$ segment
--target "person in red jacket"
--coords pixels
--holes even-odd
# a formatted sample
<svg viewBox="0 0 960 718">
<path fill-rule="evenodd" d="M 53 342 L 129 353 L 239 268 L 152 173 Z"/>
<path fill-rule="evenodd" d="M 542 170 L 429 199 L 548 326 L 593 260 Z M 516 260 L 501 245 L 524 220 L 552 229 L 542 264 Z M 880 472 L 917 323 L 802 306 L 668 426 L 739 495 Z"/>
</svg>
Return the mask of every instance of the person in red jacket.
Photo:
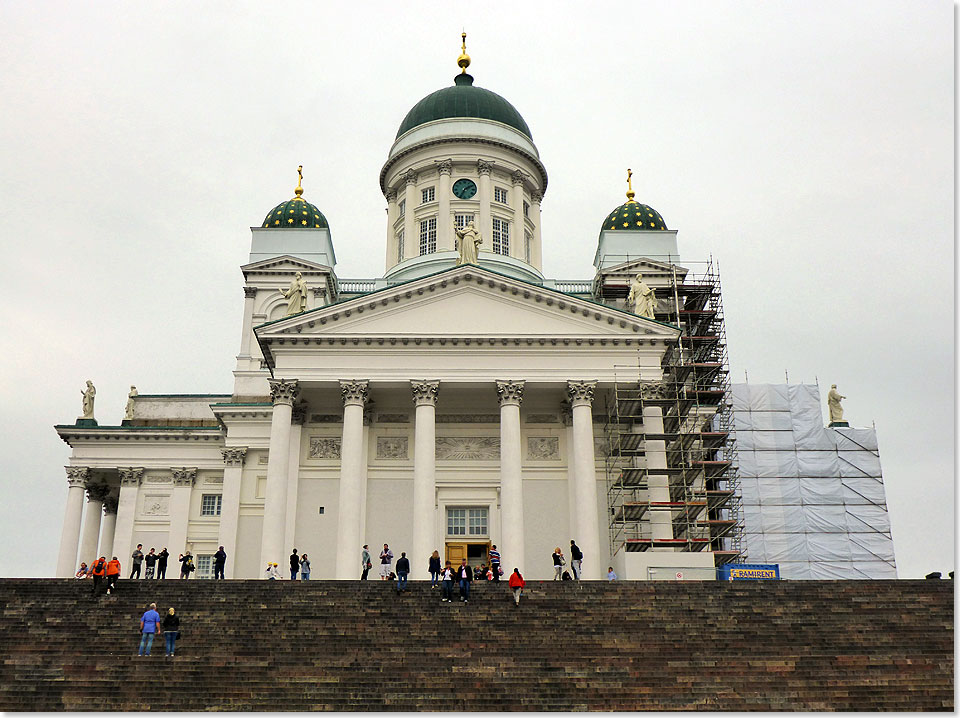
<svg viewBox="0 0 960 718">
<path fill-rule="evenodd" d="M 510 577 L 508 583 L 512 590 L 515 603 L 518 607 L 523 588 L 525 587 L 525 581 L 517 568 L 514 568 L 514 572 Z"/>
<path fill-rule="evenodd" d="M 115 555 L 112 560 L 106 564 L 107 595 L 111 594 L 111 589 L 115 588 L 121 569 L 120 562 Z"/>
<path fill-rule="evenodd" d="M 91 572 L 93 576 L 93 594 L 98 596 L 105 574 L 106 564 L 106 560 L 104 556 L 101 556 L 93 565 L 91 568 Z"/>
</svg>

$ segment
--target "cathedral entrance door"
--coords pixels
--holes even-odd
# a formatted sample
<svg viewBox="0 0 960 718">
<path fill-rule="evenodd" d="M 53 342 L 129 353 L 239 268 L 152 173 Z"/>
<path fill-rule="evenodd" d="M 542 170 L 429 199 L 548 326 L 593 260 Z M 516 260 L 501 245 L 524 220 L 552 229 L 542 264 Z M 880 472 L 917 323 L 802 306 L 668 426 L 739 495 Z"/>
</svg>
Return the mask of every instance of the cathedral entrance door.
<svg viewBox="0 0 960 718">
<path fill-rule="evenodd" d="M 482 563 L 489 564 L 488 553 L 491 544 L 488 540 L 487 542 L 446 542 L 446 560 L 450 561 L 454 567 L 459 566 L 463 558 L 467 559 L 469 565 L 476 567 Z"/>
</svg>

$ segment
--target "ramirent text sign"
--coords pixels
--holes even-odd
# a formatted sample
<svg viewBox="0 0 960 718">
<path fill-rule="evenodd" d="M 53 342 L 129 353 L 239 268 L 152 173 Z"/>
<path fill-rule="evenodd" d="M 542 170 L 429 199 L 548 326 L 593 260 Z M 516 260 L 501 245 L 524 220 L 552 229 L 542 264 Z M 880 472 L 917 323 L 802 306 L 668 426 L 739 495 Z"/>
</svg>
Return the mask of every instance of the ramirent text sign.
<svg viewBox="0 0 960 718">
<path fill-rule="evenodd" d="M 775 564 L 727 564 L 720 567 L 720 580 L 779 580 L 779 566 Z"/>
</svg>

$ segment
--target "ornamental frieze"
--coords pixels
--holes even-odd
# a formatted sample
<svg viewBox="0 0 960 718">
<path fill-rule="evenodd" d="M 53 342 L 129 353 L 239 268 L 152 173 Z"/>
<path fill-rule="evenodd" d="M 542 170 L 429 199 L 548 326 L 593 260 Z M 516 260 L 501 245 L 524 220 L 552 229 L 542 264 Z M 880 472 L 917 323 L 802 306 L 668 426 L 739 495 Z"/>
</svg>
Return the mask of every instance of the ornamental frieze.
<svg viewBox="0 0 960 718">
<path fill-rule="evenodd" d="M 341 459 L 341 438 L 337 437 L 310 437 L 309 442 L 308 459 Z"/>
<path fill-rule="evenodd" d="M 451 460 L 455 461 L 472 460 L 500 460 L 500 437 L 436 437 L 435 444 L 435 458 L 439 460 Z"/>
<path fill-rule="evenodd" d="M 408 459 L 408 437 L 377 437 L 376 456 L 379 459 L 398 459 L 403 460 Z"/>
<path fill-rule="evenodd" d="M 556 461 L 560 459 L 559 448 L 559 437 L 528 437 L 527 444 L 527 450 L 528 458 L 532 460 L 545 461 Z"/>
</svg>

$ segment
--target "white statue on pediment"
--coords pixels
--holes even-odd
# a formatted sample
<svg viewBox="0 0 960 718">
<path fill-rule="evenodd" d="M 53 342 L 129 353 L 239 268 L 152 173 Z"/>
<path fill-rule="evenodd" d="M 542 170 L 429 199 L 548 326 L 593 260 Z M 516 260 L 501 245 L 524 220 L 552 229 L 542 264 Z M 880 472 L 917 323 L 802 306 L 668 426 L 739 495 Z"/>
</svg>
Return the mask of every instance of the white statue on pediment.
<svg viewBox="0 0 960 718">
<path fill-rule="evenodd" d="M 288 304 L 286 316 L 297 314 L 307 310 L 307 293 L 308 289 L 306 283 L 302 278 L 302 274 L 298 270 L 288 290 L 281 290 L 281 294 L 288 300 Z"/>
<path fill-rule="evenodd" d="M 648 318 L 653 319 L 656 306 L 655 291 L 642 281 L 643 274 L 638 272 L 631 285 L 629 294 L 627 300 L 628 306 L 632 306 L 635 314 Z"/>
<path fill-rule="evenodd" d="M 843 422 L 843 409 L 841 405 L 841 400 L 847 398 L 837 392 L 837 385 L 832 383 L 827 399 L 829 414 L 829 419 L 830 423 Z"/>
<path fill-rule="evenodd" d="M 85 389 L 81 391 L 82 397 L 82 419 L 94 419 L 94 403 L 96 394 L 96 390 L 91 380 L 87 380 Z"/>
<path fill-rule="evenodd" d="M 477 264 L 479 248 L 482 243 L 482 238 L 479 231 L 475 227 L 472 220 L 465 227 L 461 228 L 454 226 L 455 232 L 458 239 L 458 246 L 459 256 L 456 265 L 471 264 Z"/>
<path fill-rule="evenodd" d="M 125 408 L 124 420 L 129 420 L 133 419 L 135 398 L 138 394 L 136 387 L 131 385 Z"/>
</svg>

